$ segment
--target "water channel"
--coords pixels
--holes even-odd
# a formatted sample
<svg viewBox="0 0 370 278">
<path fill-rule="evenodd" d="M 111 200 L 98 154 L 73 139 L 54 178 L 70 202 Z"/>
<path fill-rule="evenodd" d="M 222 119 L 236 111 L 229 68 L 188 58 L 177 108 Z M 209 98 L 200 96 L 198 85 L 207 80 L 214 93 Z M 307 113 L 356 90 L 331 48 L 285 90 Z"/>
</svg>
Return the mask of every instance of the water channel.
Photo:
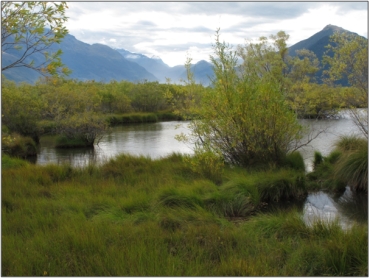
<svg viewBox="0 0 370 278">
<path fill-rule="evenodd" d="M 170 122 L 162 122 L 142 124 L 135 124 L 113 127 L 111 131 L 102 137 L 98 144 L 90 149 L 58 149 L 54 148 L 54 136 L 45 136 L 41 138 L 39 151 L 35 163 L 42 165 L 50 163 L 69 163 L 75 167 L 84 166 L 91 162 L 99 164 L 122 153 L 128 153 L 134 155 L 139 155 L 148 156 L 154 159 L 160 158 L 175 152 L 191 154 L 193 151 L 191 147 L 175 139 L 175 134 L 185 133 L 189 133 L 188 122 L 181 122 L 174 121 Z M 321 192 L 310 194 L 303 205 L 303 216 L 307 224 L 318 218 L 330 221 L 337 219 L 343 227 L 349 227 L 353 221 L 367 221 L 367 196 L 358 201 L 357 199 L 362 197 L 354 196 L 348 187 L 346 191 L 342 196 L 331 195 Z M 329 154 L 333 148 L 334 143 L 341 135 L 360 134 L 358 129 L 351 119 L 348 113 L 342 113 L 341 119 L 321 120 L 301 120 L 301 123 L 312 131 L 309 136 L 313 136 L 318 130 L 326 130 L 306 146 L 300 149 L 306 165 L 306 171 L 312 171 L 312 162 L 315 150 L 320 151 L 324 156 Z"/>
</svg>

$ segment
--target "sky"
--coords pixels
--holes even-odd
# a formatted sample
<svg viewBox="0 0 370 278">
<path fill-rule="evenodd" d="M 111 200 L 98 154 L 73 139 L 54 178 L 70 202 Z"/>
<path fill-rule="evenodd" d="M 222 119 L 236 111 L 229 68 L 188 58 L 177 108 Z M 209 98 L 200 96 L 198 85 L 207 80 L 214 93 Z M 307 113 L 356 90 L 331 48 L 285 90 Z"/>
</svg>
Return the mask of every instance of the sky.
<svg viewBox="0 0 370 278">
<path fill-rule="evenodd" d="M 262 36 L 269 36 L 282 30 L 289 34 L 288 46 L 292 45 L 311 36 L 320 31 L 329 24 L 335 25 L 368 38 L 368 1 L 364 2 L 68 2 L 68 9 L 66 14 L 69 18 L 66 26 L 70 34 L 74 36 L 79 40 L 89 44 L 99 43 L 107 45 L 115 49 L 125 49 L 131 52 L 144 54 L 149 57 L 160 57 L 168 66 L 183 65 L 189 55 L 192 59 L 192 64 L 202 60 L 209 60 L 209 56 L 213 53 L 212 46 L 214 42 L 216 29 L 220 28 L 220 39 L 234 47 L 245 44 L 247 40 L 255 40 Z"/>
</svg>

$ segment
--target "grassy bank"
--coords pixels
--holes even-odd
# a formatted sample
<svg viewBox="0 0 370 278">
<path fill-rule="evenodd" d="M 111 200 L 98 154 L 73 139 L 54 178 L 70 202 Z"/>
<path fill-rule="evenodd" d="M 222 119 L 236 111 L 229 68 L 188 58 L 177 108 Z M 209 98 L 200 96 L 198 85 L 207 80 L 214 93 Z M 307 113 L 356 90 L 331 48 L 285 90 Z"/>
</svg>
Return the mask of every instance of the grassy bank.
<svg viewBox="0 0 370 278">
<path fill-rule="evenodd" d="M 356 226 L 345 232 L 336 224 L 324 225 L 320 222 L 312 227 L 306 227 L 297 210 L 264 214 L 260 209 L 276 200 L 295 199 L 305 195 L 306 189 L 302 171 L 289 168 L 249 171 L 225 168 L 218 186 L 206 176 L 192 170 L 181 155 L 175 154 L 159 160 L 122 155 L 98 167 L 93 165 L 80 169 L 64 165 L 35 166 L 12 163 L 9 158 L 2 161 L 2 275 L 7 276 L 235 276 L 303 276 L 368 275 L 368 237 L 367 226 Z"/>
</svg>

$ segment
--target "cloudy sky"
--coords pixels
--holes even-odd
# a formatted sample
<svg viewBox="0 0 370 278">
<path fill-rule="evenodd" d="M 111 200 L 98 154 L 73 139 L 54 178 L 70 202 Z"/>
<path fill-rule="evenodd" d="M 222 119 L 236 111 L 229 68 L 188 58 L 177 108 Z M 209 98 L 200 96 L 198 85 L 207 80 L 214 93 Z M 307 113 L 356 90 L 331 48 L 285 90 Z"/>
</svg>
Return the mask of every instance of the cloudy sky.
<svg viewBox="0 0 370 278">
<path fill-rule="evenodd" d="M 188 52 L 194 62 L 204 59 L 209 61 L 209 56 L 212 52 L 212 45 L 216 28 L 221 28 L 221 39 L 233 46 L 244 44 L 246 39 L 252 40 L 262 36 L 268 36 L 282 30 L 291 36 L 287 44 L 291 45 L 309 37 L 323 29 L 326 25 L 330 24 L 338 26 L 368 38 L 368 2 L 69 2 L 67 13 L 69 19 L 67 25 L 69 32 L 79 40 L 90 44 L 99 43 L 105 44 L 113 48 L 123 48 L 132 52 L 144 54 L 150 57 L 157 56 L 170 66 L 184 64 Z"/>
</svg>

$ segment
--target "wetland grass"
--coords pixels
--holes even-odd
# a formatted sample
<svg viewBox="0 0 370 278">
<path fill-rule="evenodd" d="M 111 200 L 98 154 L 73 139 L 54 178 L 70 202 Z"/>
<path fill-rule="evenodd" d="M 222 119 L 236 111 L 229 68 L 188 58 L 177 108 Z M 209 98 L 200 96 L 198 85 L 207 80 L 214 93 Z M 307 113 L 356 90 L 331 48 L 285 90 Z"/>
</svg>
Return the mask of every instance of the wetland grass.
<svg viewBox="0 0 370 278">
<path fill-rule="evenodd" d="M 290 169 L 247 172 L 237 168 L 226 168 L 220 185 L 192 170 L 184 161 L 184 156 L 175 154 L 159 159 L 123 155 L 108 161 L 102 166 L 90 165 L 84 168 L 73 168 L 67 165 L 54 165 L 40 166 L 28 164 L 10 163 L 8 158 L 2 159 L 2 276 L 237 276 L 332 276 L 339 275 L 366 276 L 368 272 L 368 231 L 366 225 L 356 225 L 344 231 L 336 224 L 324 227 L 305 225 L 298 210 L 263 213 L 257 209 L 262 200 L 275 198 L 262 192 L 275 187 L 284 187 L 274 191 L 280 198 L 300 196 L 305 185 L 300 179 L 302 172 Z M 240 221 L 234 221 L 236 215 L 241 216 Z"/>
</svg>

